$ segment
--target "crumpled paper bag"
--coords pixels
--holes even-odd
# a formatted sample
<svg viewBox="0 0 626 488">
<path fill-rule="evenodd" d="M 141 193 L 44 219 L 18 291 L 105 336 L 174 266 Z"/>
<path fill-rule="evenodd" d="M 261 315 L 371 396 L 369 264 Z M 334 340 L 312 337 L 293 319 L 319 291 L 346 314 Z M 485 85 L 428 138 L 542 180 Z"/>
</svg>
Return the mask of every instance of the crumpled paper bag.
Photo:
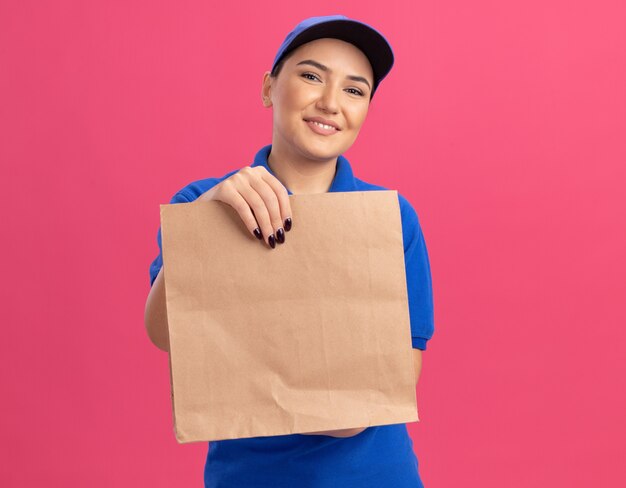
<svg viewBox="0 0 626 488">
<path fill-rule="evenodd" d="M 396 190 L 291 195 L 293 226 L 285 241 L 273 250 L 250 234 L 234 209 L 221 201 L 207 201 L 161 205 L 162 242 L 170 348 L 170 366 L 175 435 L 179 443 L 302 433 L 418 421 L 400 211 Z"/>
</svg>

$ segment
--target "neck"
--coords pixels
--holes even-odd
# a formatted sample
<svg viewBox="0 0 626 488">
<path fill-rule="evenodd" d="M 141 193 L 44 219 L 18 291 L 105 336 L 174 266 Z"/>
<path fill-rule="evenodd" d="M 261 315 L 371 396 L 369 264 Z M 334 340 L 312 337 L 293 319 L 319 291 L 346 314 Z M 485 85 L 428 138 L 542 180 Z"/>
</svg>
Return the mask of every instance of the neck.
<svg viewBox="0 0 626 488">
<path fill-rule="evenodd" d="M 281 147 L 272 144 L 272 148 L 268 158 L 268 164 L 276 177 L 290 190 L 292 194 L 307 194 L 326 193 L 330 188 L 336 172 L 337 157 L 327 160 L 312 160 L 300 155 L 281 150 Z"/>
</svg>

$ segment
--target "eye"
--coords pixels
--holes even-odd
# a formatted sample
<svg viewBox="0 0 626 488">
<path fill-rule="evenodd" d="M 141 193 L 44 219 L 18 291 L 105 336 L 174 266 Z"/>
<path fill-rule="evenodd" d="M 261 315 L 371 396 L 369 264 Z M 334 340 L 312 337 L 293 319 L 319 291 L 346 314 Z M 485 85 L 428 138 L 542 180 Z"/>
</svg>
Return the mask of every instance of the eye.
<svg viewBox="0 0 626 488">
<path fill-rule="evenodd" d="M 352 94 L 359 96 L 363 96 L 363 92 L 361 90 L 354 88 L 349 88 L 346 90 Z"/>
<path fill-rule="evenodd" d="M 312 80 L 316 80 L 320 81 L 317 75 L 313 74 L 309 72 L 306 72 L 301 74 L 301 76 L 307 79 Z"/>
</svg>

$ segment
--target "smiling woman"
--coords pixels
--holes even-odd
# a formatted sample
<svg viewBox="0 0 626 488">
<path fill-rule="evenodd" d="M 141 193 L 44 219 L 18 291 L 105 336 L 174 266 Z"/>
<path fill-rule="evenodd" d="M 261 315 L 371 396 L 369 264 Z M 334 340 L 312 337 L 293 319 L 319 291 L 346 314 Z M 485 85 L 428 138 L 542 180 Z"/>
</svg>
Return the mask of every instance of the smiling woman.
<svg viewBox="0 0 626 488">
<path fill-rule="evenodd" d="M 394 57 L 388 41 L 370 25 L 342 16 L 311 17 L 298 24 L 281 45 L 270 70 L 264 73 L 261 90 L 262 104 L 272 111 L 272 142 L 258 151 L 252 164 L 218 178 L 209 178 L 193 182 L 176 192 L 169 203 L 190 202 L 196 200 L 217 200 L 228 204 L 236 210 L 250 233 L 273 250 L 277 244 L 286 245 L 286 234 L 293 226 L 289 194 L 385 190 L 382 186 L 368 183 L 355 177 L 350 163 L 343 155 L 355 141 L 367 116 L 370 102 L 380 83 L 393 67 Z M 422 487 L 418 464 L 405 423 L 335 431 L 210 442 L 205 468 L 205 486 L 314 487 Z M 431 276 L 427 249 L 416 212 L 406 198 L 398 194 L 401 215 L 410 321 L 416 381 L 420 375 L 423 351 L 434 332 Z M 168 351 L 168 329 L 162 268 L 162 256 L 160 252 L 150 267 L 151 290 L 146 304 L 145 321 L 149 336 L 157 347 Z M 161 249 L 160 229 L 156 238 Z"/>
<path fill-rule="evenodd" d="M 353 44 L 335 38 L 321 38 L 309 42 L 295 49 L 285 62 L 277 76 L 268 72 L 264 75 L 262 92 L 263 102 L 266 107 L 273 107 L 273 125 L 272 150 L 268 161 L 275 174 L 288 178 L 285 182 L 295 194 L 299 189 L 292 187 L 294 182 L 290 175 L 313 171 L 326 176 L 325 181 L 319 180 L 327 185 L 318 191 L 326 191 L 330 186 L 338 155 L 343 154 L 355 141 L 368 113 L 373 75 L 372 68 L 366 55 Z"/>
</svg>

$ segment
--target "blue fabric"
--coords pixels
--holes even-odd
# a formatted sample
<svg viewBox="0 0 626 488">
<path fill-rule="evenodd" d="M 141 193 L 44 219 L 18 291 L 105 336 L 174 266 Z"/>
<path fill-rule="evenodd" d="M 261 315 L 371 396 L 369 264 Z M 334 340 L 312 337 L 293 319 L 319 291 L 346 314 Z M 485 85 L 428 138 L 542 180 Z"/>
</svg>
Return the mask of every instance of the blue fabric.
<svg viewBox="0 0 626 488">
<path fill-rule="evenodd" d="M 295 434 L 291 435 L 216 441 L 210 443 L 205 468 L 205 487 L 300 487 L 322 488 L 339 486 L 343 488 L 393 487 L 398 488 L 423 486 L 418 473 L 418 464 L 405 423 L 370 427 L 350 438 L 336 438 L 329 436 Z M 429 260 L 426 245 L 416 212 L 406 198 L 398 193 L 402 224 L 410 323 L 413 348 L 424 350 L 434 331 L 432 286 Z M 388 188 L 367 183 L 355 177 L 350 164 L 345 157 L 339 155 L 334 179 L 329 190 L 330 192 L 384 190 Z M 204 179 L 190 183 L 175 194 L 169 203 L 192 202 L 209 189 L 238 171 L 238 168 L 219 178 Z M 273 175 L 267 161 L 272 145 L 267 145 L 258 151 L 251 166 L 263 166 Z M 162 265 L 162 256 L 160 252 L 150 266 L 150 283 L 153 283 Z M 157 233 L 157 242 L 161 250 L 161 229 Z"/>
</svg>

